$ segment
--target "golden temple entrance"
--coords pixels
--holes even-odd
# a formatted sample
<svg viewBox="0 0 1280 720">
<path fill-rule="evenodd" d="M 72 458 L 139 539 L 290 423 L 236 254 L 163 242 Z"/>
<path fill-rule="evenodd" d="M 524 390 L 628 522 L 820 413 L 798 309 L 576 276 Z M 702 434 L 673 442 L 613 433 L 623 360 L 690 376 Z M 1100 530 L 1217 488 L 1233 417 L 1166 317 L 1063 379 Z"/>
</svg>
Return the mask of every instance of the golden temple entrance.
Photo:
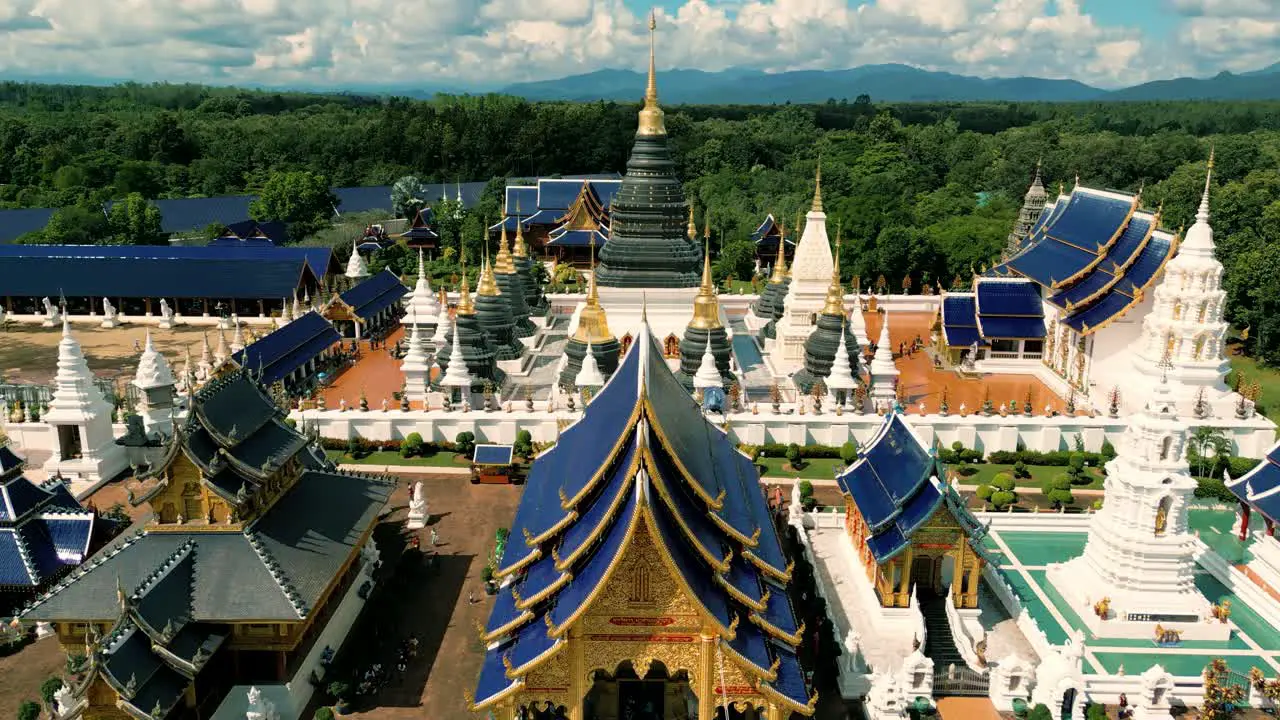
<svg viewBox="0 0 1280 720">
<path fill-rule="evenodd" d="M 690 720 L 697 717 L 697 701 L 690 685 L 688 673 L 678 670 L 673 676 L 660 661 L 653 661 L 644 677 L 639 677 L 630 661 L 623 661 L 612 675 L 599 669 L 594 673 L 591 688 L 584 699 L 583 716 L 585 720 Z"/>
</svg>

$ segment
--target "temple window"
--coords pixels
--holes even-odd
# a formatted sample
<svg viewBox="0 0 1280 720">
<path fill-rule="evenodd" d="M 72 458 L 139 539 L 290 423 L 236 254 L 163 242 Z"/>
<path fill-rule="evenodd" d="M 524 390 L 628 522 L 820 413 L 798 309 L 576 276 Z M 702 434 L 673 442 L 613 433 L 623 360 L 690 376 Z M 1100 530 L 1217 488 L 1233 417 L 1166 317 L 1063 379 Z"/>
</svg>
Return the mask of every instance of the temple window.
<svg viewBox="0 0 1280 720">
<path fill-rule="evenodd" d="M 1202 301 L 1199 308 L 1197 320 L 1199 322 L 1204 322 L 1207 315 L 1209 305 L 1208 301 Z"/>
<path fill-rule="evenodd" d="M 632 578 L 632 584 L 629 601 L 634 604 L 651 604 L 653 600 L 651 592 L 651 576 L 649 567 L 644 565 L 640 565 L 635 568 Z"/>
<path fill-rule="evenodd" d="M 1172 448 L 1173 440 L 1172 436 L 1167 436 L 1163 438 L 1161 445 L 1160 458 L 1162 461 L 1171 459 L 1170 455 Z"/>
</svg>

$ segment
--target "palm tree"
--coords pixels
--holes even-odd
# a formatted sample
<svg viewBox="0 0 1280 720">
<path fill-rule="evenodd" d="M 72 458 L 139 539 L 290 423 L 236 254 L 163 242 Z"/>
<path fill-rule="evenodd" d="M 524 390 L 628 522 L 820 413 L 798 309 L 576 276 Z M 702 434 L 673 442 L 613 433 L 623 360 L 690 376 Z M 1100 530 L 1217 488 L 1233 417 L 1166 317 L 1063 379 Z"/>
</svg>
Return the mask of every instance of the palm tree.
<svg viewBox="0 0 1280 720">
<path fill-rule="evenodd" d="M 417 211 L 426 204 L 427 187 L 416 176 L 404 176 L 395 182 L 391 191 L 391 200 L 397 217 L 404 217 L 412 222 Z"/>
<path fill-rule="evenodd" d="M 1194 451 L 1197 456 L 1197 475 L 1204 477 L 1206 461 L 1209 457 L 1222 457 L 1230 454 L 1231 448 L 1231 443 L 1220 428 L 1202 426 L 1195 429 L 1189 440 L 1189 449 Z"/>
</svg>

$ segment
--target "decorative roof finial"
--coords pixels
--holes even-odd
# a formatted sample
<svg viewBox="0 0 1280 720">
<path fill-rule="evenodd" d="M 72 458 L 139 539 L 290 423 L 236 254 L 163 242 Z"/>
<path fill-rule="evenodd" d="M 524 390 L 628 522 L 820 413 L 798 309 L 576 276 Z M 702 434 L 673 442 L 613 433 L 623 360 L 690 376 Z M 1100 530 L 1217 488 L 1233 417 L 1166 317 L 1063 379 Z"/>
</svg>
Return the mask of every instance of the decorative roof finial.
<svg viewBox="0 0 1280 720">
<path fill-rule="evenodd" d="M 1215 150 L 1212 145 L 1207 165 L 1205 183 L 1204 189 L 1196 217 L 1197 222 L 1203 221 L 1207 223 L 1209 216 L 1209 197 L 1212 175 L 1214 167 L 1214 158 Z"/>
<path fill-rule="evenodd" d="M 665 135 L 664 114 L 658 104 L 656 77 L 655 44 L 656 20 L 656 10 L 651 10 L 649 21 L 650 44 L 648 78 L 644 99 L 644 104 L 639 116 L 639 123 L 638 134 L 645 135 Z"/>
<path fill-rule="evenodd" d="M 785 229 L 780 221 L 778 224 L 779 232 L 777 257 L 774 266 L 772 275 L 770 279 L 770 283 L 780 283 L 785 280 L 787 271 L 786 265 L 785 242 L 786 244 Z"/>
<path fill-rule="evenodd" d="M 687 230 L 688 237 L 691 242 L 695 241 L 696 237 L 695 210 L 694 205 L 691 201 L 689 204 L 689 212 Z"/>
<path fill-rule="evenodd" d="M 456 310 L 456 314 L 465 314 L 470 315 L 475 313 L 474 307 L 470 293 L 466 269 L 466 260 L 465 243 L 460 243 L 460 258 L 461 276 L 459 301 Z"/>
<path fill-rule="evenodd" d="M 821 157 L 819 157 L 815 177 L 815 189 L 811 209 L 812 212 L 823 212 L 823 207 L 821 189 Z"/>
</svg>

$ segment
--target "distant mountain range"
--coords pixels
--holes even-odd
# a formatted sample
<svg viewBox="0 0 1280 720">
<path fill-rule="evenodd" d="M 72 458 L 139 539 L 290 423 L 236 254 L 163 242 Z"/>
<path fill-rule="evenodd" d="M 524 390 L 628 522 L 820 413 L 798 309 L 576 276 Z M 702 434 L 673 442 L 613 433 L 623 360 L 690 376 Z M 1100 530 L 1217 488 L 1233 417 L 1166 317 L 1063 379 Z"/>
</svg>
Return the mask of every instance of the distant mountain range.
<svg viewBox="0 0 1280 720">
<path fill-rule="evenodd" d="M 831 98 L 853 100 L 864 93 L 877 102 L 1014 101 L 1076 102 L 1087 101 L 1186 100 L 1198 99 L 1231 100 L 1280 99 L 1280 63 L 1261 70 L 1237 75 L 1225 72 L 1211 78 L 1182 78 L 1151 82 L 1115 90 L 1104 90 L 1076 81 L 1028 77 L 1010 78 L 984 78 L 925 70 L 902 64 L 869 65 L 843 70 L 794 71 L 777 73 L 735 68 L 717 72 L 694 70 L 668 70 L 659 74 L 660 91 L 664 104 L 737 104 L 822 103 Z M 608 69 L 551 80 L 511 84 L 497 91 L 533 100 L 592 101 L 596 100 L 637 101 L 643 92 L 645 75 L 629 70 Z"/>
</svg>

